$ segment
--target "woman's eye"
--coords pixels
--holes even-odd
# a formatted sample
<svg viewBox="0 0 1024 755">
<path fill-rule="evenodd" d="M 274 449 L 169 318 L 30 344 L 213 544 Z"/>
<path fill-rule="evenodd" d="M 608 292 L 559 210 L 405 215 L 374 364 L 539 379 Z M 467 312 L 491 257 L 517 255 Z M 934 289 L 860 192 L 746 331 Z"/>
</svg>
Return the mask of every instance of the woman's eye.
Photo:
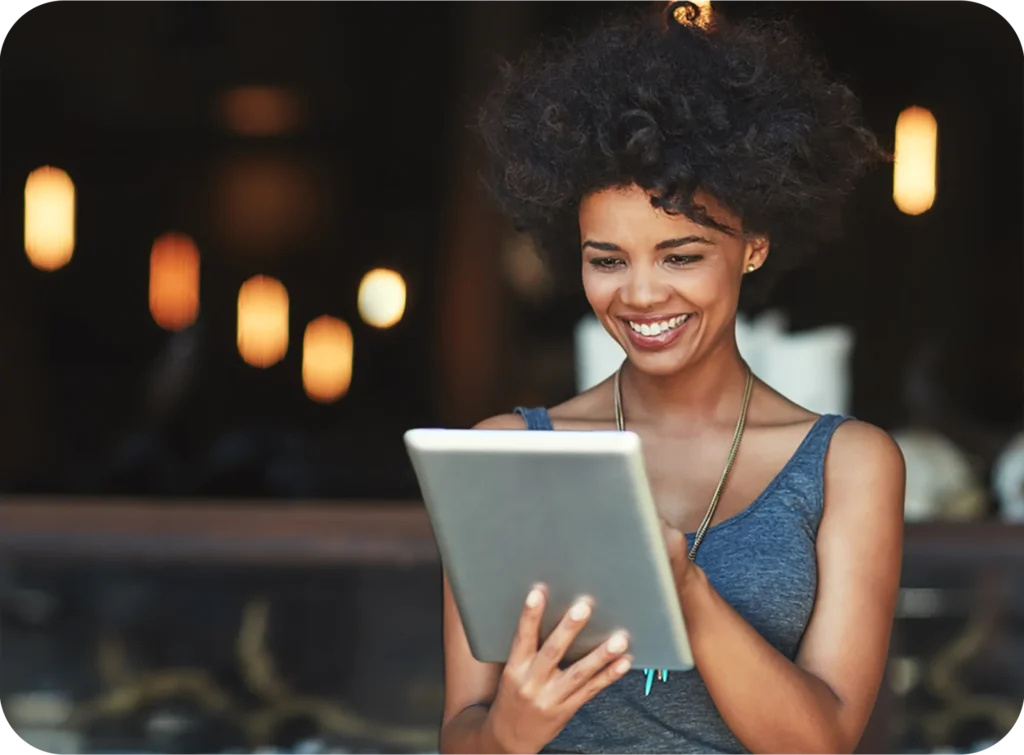
<svg viewBox="0 0 1024 755">
<path fill-rule="evenodd" d="M 666 258 L 666 262 L 671 265 L 678 266 L 690 264 L 703 258 L 701 255 L 670 255 Z"/>
<path fill-rule="evenodd" d="M 594 258 L 590 260 L 590 264 L 595 268 L 607 270 L 617 268 L 623 263 L 621 259 L 609 257 L 611 258 Z"/>
</svg>

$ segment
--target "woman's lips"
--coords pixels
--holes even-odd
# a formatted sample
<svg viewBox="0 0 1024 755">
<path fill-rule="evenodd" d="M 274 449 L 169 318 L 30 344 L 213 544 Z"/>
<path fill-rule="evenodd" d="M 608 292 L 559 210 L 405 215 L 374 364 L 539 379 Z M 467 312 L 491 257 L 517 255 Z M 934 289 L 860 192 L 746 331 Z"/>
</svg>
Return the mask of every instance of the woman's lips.
<svg viewBox="0 0 1024 755">
<path fill-rule="evenodd" d="M 627 336 L 635 345 L 642 349 L 655 350 L 664 348 L 677 340 L 686 329 L 693 318 L 692 314 L 686 314 L 657 317 L 648 316 L 640 317 L 620 317 Z"/>
</svg>

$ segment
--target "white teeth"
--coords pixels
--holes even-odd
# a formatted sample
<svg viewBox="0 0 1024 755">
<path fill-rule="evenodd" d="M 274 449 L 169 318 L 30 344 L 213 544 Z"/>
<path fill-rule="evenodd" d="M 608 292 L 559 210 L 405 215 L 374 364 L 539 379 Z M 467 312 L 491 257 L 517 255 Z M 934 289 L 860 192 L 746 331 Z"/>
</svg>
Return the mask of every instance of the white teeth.
<svg viewBox="0 0 1024 755">
<path fill-rule="evenodd" d="M 629 321 L 629 326 L 636 332 L 649 337 L 653 337 L 678 327 L 688 319 L 689 315 L 683 315 L 672 318 L 668 320 L 654 323 L 638 323 Z"/>
</svg>

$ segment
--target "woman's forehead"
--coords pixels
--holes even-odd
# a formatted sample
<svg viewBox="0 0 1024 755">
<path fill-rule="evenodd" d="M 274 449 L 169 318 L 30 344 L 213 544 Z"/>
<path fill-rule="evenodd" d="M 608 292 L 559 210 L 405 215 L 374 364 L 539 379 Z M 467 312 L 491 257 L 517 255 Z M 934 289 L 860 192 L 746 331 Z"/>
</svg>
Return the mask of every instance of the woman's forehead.
<svg viewBox="0 0 1024 755">
<path fill-rule="evenodd" d="M 724 235 L 709 226 L 698 223 L 679 213 L 669 213 L 652 204 L 651 195 L 638 186 L 608 188 L 592 193 L 583 199 L 579 208 L 580 232 L 626 236 L 639 236 L 666 237 L 683 234 L 696 234 L 710 237 Z M 717 222 L 727 227 L 739 230 L 740 220 L 709 195 L 699 192 L 694 197 L 695 203 L 703 207 L 709 216 Z"/>
</svg>

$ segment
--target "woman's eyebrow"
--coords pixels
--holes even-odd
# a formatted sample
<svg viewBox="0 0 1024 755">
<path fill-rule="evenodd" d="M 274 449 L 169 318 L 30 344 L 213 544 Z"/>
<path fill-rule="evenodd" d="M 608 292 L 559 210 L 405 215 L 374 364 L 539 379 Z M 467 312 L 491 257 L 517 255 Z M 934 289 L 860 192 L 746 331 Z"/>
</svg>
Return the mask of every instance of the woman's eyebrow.
<svg viewBox="0 0 1024 755">
<path fill-rule="evenodd" d="M 692 235 L 679 238 L 674 238 L 665 240 L 658 243 L 655 248 L 659 250 L 678 248 L 693 244 L 700 244 L 711 245 L 714 243 L 706 237 Z M 582 248 L 590 247 L 597 250 L 602 251 L 620 252 L 623 251 L 621 247 L 613 243 L 591 239 L 587 239 L 582 244 Z"/>
</svg>

